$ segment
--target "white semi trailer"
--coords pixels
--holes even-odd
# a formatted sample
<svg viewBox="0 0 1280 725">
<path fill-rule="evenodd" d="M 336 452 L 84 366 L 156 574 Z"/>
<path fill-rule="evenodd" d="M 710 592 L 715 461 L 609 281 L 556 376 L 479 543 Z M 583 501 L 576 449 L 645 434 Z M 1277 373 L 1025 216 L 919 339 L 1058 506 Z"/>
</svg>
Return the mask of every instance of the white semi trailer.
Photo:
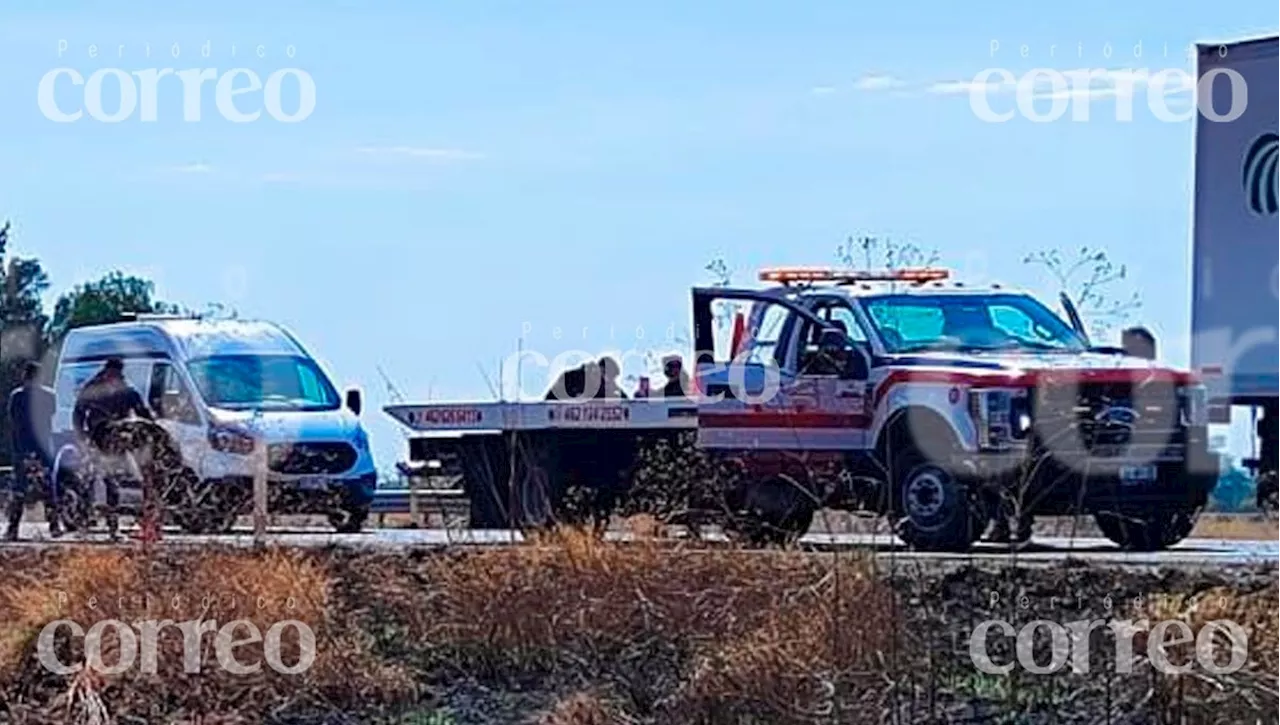
<svg viewBox="0 0 1280 725">
<path fill-rule="evenodd" d="M 1195 125 L 1192 280 L 1192 364 L 1209 389 L 1211 423 L 1230 423 L 1232 406 L 1249 408 L 1261 415 L 1256 428 L 1259 456 L 1245 462 L 1259 474 L 1259 505 L 1275 506 L 1277 472 L 1278 372 L 1278 307 L 1277 278 L 1280 261 L 1277 191 L 1278 37 L 1265 37 L 1224 44 L 1200 44 L 1197 55 L 1197 112 Z"/>
</svg>

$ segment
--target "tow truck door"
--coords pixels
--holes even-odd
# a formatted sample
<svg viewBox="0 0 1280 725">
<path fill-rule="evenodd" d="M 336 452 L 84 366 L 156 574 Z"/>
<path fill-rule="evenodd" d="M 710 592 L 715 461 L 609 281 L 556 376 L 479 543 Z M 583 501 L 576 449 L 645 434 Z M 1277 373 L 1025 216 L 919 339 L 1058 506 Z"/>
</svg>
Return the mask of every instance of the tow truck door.
<svg viewBox="0 0 1280 725">
<path fill-rule="evenodd" d="M 831 323 L 788 295 L 786 290 L 751 290 L 712 288 L 694 290 L 696 379 L 700 395 L 698 411 L 698 441 L 701 446 L 720 449 L 849 450 L 865 446 L 865 358 L 856 344 L 845 336 L 846 353 L 860 358 L 861 381 L 843 371 L 803 365 L 805 338 L 816 340 Z M 732 304 L 750 306 L 740 334 L 727 342 L 722 339 L 731 328 Z"/>
</svg>

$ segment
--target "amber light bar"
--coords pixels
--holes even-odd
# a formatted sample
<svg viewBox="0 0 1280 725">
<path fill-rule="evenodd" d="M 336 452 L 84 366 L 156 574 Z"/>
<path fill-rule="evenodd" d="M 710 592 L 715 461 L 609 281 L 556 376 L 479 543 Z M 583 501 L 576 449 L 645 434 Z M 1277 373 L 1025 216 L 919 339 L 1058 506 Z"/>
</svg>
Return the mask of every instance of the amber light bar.
<svg viewBox="0 0 1280 725">
<path fill-rule="evenodd" d="M 948 279 L 950 275 L 949 270 L 933 268 L 906 268 L 897 270 L 865 271 L 818 267 L 780 267 L 763 269 L 758 276 L 761 281 L 786 284 L 798 282 L 821 282 L 852 283 L 878 281 L 885 282 L 908 282 L 917 284 Z"/>
</svg>

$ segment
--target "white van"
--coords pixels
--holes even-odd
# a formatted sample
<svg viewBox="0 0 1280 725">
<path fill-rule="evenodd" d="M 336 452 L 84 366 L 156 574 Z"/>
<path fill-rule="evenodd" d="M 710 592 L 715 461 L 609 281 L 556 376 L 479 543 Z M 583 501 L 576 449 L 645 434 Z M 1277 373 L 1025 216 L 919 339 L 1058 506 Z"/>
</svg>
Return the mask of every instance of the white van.
<svg viewBox="0 0 1280 725">
<path fill-rule="evenodd" d="M 323 370 L 291 334 L 273 323 L 151 316 L 139 316 L 132 321 L 79 328 L 67 334 L 60 352 L 56 376 L 56 408 L 52 423 L 56 472 L 74 471 L 80 457 L 73 428 L 73 412 L 80 389 L 113 356 L 123 360 L 125 376 L 175 442 L 201 490 L 194 498 L 222 508 L 180 518 L 189 530 L 226 530 L 251 502 L 254 440 L 266 441 L 272 513 L 323 513 L 340 532 L 358 531 L 366 519 L 376 487 L 377 476 L 366 432 L 360 423 L 361 395 L 353 388 L 342 398 Z M 141 490 L 121 489 L 121 510 L 134 510 Z"/>
</svg>

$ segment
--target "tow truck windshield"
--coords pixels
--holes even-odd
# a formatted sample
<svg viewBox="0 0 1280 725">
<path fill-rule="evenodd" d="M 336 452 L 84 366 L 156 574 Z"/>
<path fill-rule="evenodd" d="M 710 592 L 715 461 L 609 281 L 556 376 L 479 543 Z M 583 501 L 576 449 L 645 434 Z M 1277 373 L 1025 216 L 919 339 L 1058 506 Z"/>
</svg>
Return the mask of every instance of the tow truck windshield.
<svg viewBox="0 0 1280 725">
<path fill-rule="evenodd" d="M 1019 294 L 891 294 L 863 298 L 864 305 L 888 351 L 892 353 L 935 351 L 975 352 L 992 351 L 1083 352 L 1087 345 L 1073 329 L 1042 304 L 1030 296 Z"/>
</svg>

